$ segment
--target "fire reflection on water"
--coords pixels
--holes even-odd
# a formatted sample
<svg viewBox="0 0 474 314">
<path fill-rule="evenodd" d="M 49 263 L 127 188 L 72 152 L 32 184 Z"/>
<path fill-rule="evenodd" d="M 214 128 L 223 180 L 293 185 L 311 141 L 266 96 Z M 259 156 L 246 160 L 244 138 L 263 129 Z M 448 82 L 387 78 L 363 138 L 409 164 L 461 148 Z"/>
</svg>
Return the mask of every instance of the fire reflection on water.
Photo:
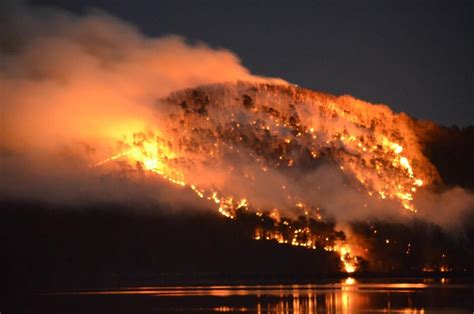
<svg viewBox="0 0 474 314">
<path fill-rule="evenodd" d="M 188 311 L 241 312 L 264 313 L 351 313 L 365 311 L 386 311 L 400 313 L 423 313 L 434 306 L 442 307 L 459 305 L 454 303 L 442 303 L 455 300 L 462 296 L 469 296 L 474 290 L 474 286 L 470 284 L 457 284 L 449 283 L 444 279 L 434 279 L 430 282 L 423 281 L 399 282 L 373 282 L 359 281 L 350 277 L 337 282 L 317 284 L 272 285 L 194 286 L 124 288 L 113 290 L 53 293 L 56 297 L 60 295 L 74 295 L 86 298 L 92 297 L 96 298 L 106 294 L 108 297 L 103 300 L 110 300 L 109 296 L 115 296 L 121 303 L 128 298 L 138 305 L 140 300 L 148 302 L 161 309 L 161 301 L 167 307 L 162 310 L 177 309 Z"/>
</svg>

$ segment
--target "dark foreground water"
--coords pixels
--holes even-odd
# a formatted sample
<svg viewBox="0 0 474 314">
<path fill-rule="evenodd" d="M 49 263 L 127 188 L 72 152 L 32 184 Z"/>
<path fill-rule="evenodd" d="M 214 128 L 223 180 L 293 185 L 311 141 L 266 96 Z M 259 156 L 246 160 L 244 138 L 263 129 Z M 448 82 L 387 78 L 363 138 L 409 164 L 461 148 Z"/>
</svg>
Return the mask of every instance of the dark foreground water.
<svg viewBox="0 0 474 314">
<path fill-rule="evenodd" d="M 314 284 L 270 285 L 185 286 L 155 287 L 135 287 L 87 291 L 42 293 L 33 300 L 31 306 L 38 313 L 158 313 L 179 312 L 183 313 L 206 312 L 295 313 L 352 313 L 363 312 L 367 313 L 380 312 L 407 313 L 474 313 L 474 284 L 446 279 L 357 280 L 349 278 L 337 281 Z"/>
</svg>

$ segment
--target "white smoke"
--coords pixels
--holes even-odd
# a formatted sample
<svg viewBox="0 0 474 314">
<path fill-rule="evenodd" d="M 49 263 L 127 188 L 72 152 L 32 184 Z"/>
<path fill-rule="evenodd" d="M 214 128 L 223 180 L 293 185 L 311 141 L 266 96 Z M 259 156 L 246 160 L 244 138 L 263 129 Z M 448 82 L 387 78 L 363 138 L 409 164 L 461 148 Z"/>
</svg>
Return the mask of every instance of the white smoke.
<svg viewBox="0 0 474 314">
<path fill-rule="evenodd" d="M 280 83 L 285 81 L 256 76 L 240 64 L 239 58 L 229 50 L 212 48 L 203 43 L 192 44 L 177 35 L 151 39 L 130 24 L 102 12 L 91 12 L 85 15 L 77 15 L 56 9 L 11 4 L 3 9 L 0 37 L 2 66 L 0 70 L 0 84 L 2 91 L 2 101 L 0 157 L 2 165 L 1 198 L 44 200 L 52 202 L 119 201 L 141 200 L 205 206 L 189 190 L 164 183 L 160 178 L 144 175 L 132 165 L 117 160 L 119 171 L 111 172 L 101 168 L 89 168 L 95 163 L 122 151 L 121 143 L 130 135 L 155 129 L 169 113 L 159 100 L 174 91 L 201 85 L 239 80 L 255 82 Z M 285 174 L 273 170 L 255 177 L 252 186 L 243 177 L 227 175 L 228 159 L 224 164 L 193 170 L 195 174 L 193 179 L 201 184 L 230 190 L 237 196 L 249 198 L 259 207 L 289 209 L 295 200 L 289 201 L 282 191 L 282 186 L 309 203 L 327 209 L 330 214 L 343 221 L 372 217 L 396 219 L 410 219 L 411 215 L 399 208 L 394 202 L 381 200 L 346 184 L 344 176 L 332 166 L 322 166 L 315 170 Z M 464 211 L 474 208 L 472 194 L 459 188 L 441 194 L 422 191 L 415 200 L 421 218 L 444 225 L 457 221 Z M 363 109 L 370 108 L 373 115 L 391 117 L 383 121 L 398 122 L 404 118 L 394 115 L 386 106 L 372 106 L 349 97 L 340 97 L 337 101 L 361 112 L 359 121 L 370 121 Z M 308 112 L 301 117 L 308 124 L 324 130 L 335 126 L 364 135 L 351 120 L 322 120 L 315 112 Z M 409 145 L 416 145 L 416 137 L 411 130 L 400 130 Z M 256 164 L 245 164 L 245 168 L 256 174 Z M 423 158 L 416 149 L 413 157 L 423 163 Z"/>
<path fill-rule="evenodd" d="M 228 50 L 212 48 L 203 43 L 190 44 L 180 36 L 169 36 L 158 38 L 147 37 L 130 24 L 102 12 L 93 12 L 83 15 L 77 15 L 58 9 L 28 6 L 12 2 L 3 4 L 2 17 L 3 26 L 0 30 L 2 66 L 0 70 L 0 85 L 2 89 L 2 135 L 1 150 L 2 172 L 1 188 L 3 197 L 26 198 L 40 198 L 50 200 L 65 200 L 102 197 L 108 194 L 121 196 L 124 189 L 116 186 L 110 187 L 115 193 L 103 191 L 107 186 L 100 175 L 89 170 L 88 165 L 116 153 L 118 141 L 124 136 L 146 130 L 157 123 L 156 100 L 177 89 L 223 81 L 241 80 L 281 82 L 252 75 L 240 62 L 237 56 Z M 156 191 L 149 194 L 156 195 L 160 192 Z"/>
</svg>

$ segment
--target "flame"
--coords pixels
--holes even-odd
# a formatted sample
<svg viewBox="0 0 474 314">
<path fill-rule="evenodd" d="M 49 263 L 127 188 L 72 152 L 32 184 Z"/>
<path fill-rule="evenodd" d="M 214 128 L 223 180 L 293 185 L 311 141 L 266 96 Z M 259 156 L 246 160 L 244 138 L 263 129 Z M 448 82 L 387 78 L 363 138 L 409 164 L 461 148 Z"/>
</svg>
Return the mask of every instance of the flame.
<svg viewBox="0 0 474 314">
<path fill-rule="evenodd" d="M 356 257 L 351 257 L 350 253 L 352 251 L 351 250 L 348 244 L 344 244 L 344 245 L 340 247 L 337 251 L 339 253 L 341 261 L 343 265 L 345 272 L 350 273 L 352 273 L 356 271 L 357 259 Z"/>
<path fill-rule="evenodd" d="M 322 155 L 329 156 L 338 163 L 340 170 L 356 179 L 370 196 L 379 195 L 381 199 L 395 199 L 406 209 L 416 213 L 413 201 L 418 188 L 436 179 L 431 165 L 420 151 L 415 135 L 403 118 L 397 117 L 387 108 L 374 106 L 346 96 L 338 98 L 293 87 L 239 82 L 199 88 L 175 93 L 160 103 L 168 116 L 158 129 L 126 136 L 123 151 L 94 165 L 97 167 L 122 158 L 177 185 L 189 188 L 200 197 L 215 203 L 220 213 L 228 218 L 235 219 L 238 208 L 257 208 L 246 195 L 234 195 L 232 186 L 221 186 L 212 183 L 218 179 L 198 175 L 215 166 L 220 171 L 224 168 L 229 176 L 242 176 L 251 181 L 258 175 L 252 167 L 237 166 L 241 164 L 256 164 L 260 172 L 265 173 L 272 169 L 294 168 L 305 158 L 306 151 L 316 162 Z M 273 239 L 279 242 L 314 249 L 316 241 L 308 228 L 295 229 L 292 238 L 286 238 L 281 233 L 257 231 L 254 239 Z M 325 250 L 338 252 L 346 272 L 351 273 L 356 270 L 357 259 L 350 256 L 351 249 L 346 242 L 335 246 L 324 246 Z M 307 216 L 314 207 L 299 195 L 292 195 L 291 189 L 284 185 L 280 188 L 287 200 Z M 272 215 L 279 218 L 279 209 L 275 208 Z"/>
</svg>

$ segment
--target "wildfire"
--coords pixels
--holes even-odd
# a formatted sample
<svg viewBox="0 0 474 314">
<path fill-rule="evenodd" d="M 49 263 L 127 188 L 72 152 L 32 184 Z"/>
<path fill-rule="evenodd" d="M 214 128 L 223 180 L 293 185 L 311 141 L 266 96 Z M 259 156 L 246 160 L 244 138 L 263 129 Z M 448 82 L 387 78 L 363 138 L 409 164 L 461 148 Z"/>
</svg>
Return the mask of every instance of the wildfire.
<svg viewBox="0 0 474 314">
<path fill-rule="evenodd" d="M 291 86 L 277 86 L 239 82 L 199 88 L 176 93 L 161 102 L 167 113 L 166 122 L 155 131 L 135 134 L 123 142 L 124 149 L 116 155 L 99 162 L 94 166 L 100 166 L 118 159 L 124 159 L 148 172 L 156 174 L 172 183 L 189 188 L 200 197 L 215 203 L 220 213 L 229 218 L 235 218 L 239 209 L 249 210 L 257 208 L 246 195 L 236 196 L 232 184 L 223 187 L 204 175 L 216 169 L 232 177 L 242 177 L 242 184 L 254 181 L 257 176 L 273 171 L 288 171 L 306 163 L 317 162 L 322 157 L 329 157 L 338 163 L 340 171 L 356 179 L 369 195 L 378 195 L 383 199 L 395 199 L 406 209 L 416 212 L 413 202 L 416 191 L 426 182 L 431 182 L 436 178 L 432 166 L 421 153 L 414 134 L 404 120 L 385 107 L 377 107 L 346 96 L 340 98 L 316 93 Z M 291 237 L 280 232 L 258 230 L 254 238 L 271 240 L 316 250 L 319 239 L 307 228 L 292 229 Z M 288 203 L 282 205 L 293 207 L 307 215 L 312 212 L 321 220 L 320 212 L 301 195 L 294 195 L 290 186 L 282 185 L 281 190 Z M 346 272 L 350 273 L 356 270 L 357 259 L 351 256 L 351 250 L 346 242 L 336 245 L 322 245 L 322 249 L 338 252 Z M 275 217 L 280 217 L 279 209 L 275 208 L 273 212 Z"/>
<path fill-rule="evenodd" d="M 350 247 L 346 244 L 344 245 L 338 249 L 338 252 L 340 256 L 341 262 L 343 263 L 344 269 L 347 273 L 352 273 L 356 271 L 357 257 L 351 257 L 350 252 L 351 251 Z"/>
<path fill-rule="evenodd" d="M 275 241 L 281 244 L 285 244 L 315 250 L 319 248 L 330 252 L 334 252 L 338 254 L 344 271 L 348 273 L 356 272 L 358 263 L 357 257 L 351 254 L 351 246 L 346 241 L 338 240 L 330 240 L 329 237 L 322 239 L 321 234 L 316 233 L 308 227 L 297 227 L 292 221 L 285 220 L 276 225 L 274 229 L 256 228 L 255 233 L 254 240 L 260 240 Z M 261 217 L 261 214 L 257 215 Z"/>
</svg>

